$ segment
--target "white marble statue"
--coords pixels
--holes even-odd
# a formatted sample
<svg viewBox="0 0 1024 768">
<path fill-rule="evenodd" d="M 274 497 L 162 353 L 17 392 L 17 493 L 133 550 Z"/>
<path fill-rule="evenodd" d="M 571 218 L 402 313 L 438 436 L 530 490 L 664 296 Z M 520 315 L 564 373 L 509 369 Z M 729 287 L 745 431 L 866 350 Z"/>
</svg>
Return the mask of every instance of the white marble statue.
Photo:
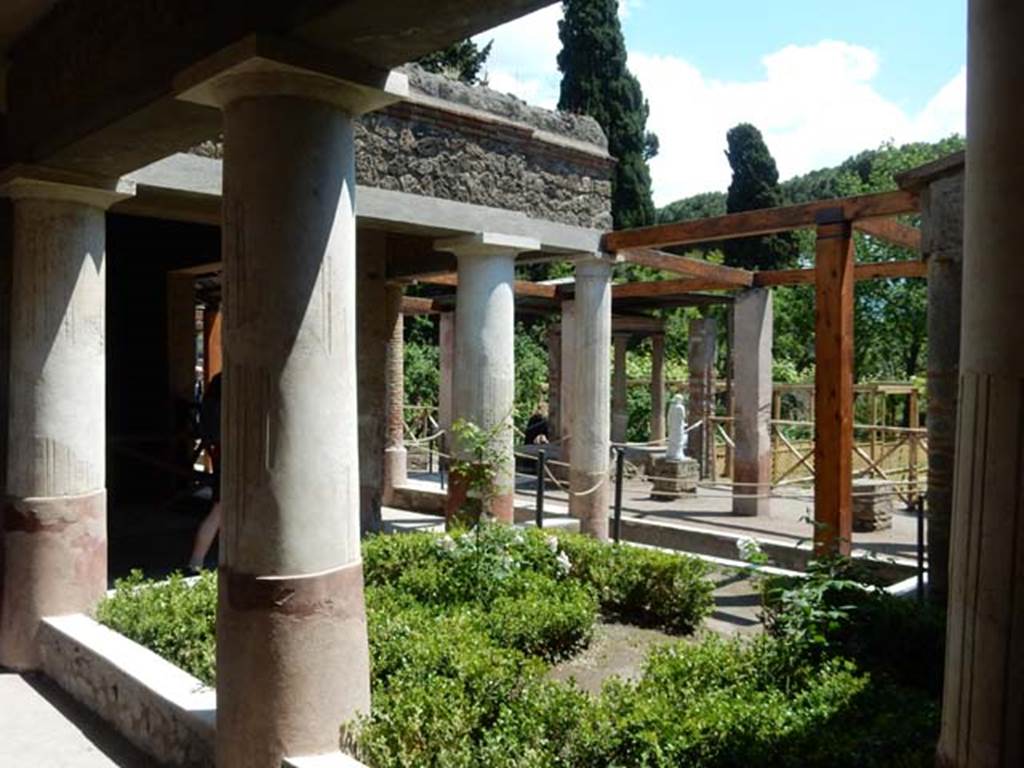
<svg viewBox="0 0 1024 768">
<path fill-rule="evenodd" d="M 668 437 L 666 454 L 665 458 L 671 461 L 683 461 L 685 457 L 685 451 L 687 444 L 686 419 L 686 413 L 682 394 L 676 394 L 672 399 L 668 412 Z"/>
</svg>

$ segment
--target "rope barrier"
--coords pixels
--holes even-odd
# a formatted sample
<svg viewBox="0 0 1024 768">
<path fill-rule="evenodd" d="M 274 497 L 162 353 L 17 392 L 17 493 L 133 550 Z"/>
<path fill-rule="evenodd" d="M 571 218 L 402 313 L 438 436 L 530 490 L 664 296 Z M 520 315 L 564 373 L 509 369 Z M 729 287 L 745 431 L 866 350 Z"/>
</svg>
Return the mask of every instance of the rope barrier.
<svg viewBox="0 0 1024 768">
<path fill-rule="evenodd" d="M 434 434 L 421 438 L 411 438 L 406 441 L 405 445 L 414 447 L 425 444 L 428 444 L 436 440 L 445 435 L 445 430 L 441 430 Z"/>
</svg>

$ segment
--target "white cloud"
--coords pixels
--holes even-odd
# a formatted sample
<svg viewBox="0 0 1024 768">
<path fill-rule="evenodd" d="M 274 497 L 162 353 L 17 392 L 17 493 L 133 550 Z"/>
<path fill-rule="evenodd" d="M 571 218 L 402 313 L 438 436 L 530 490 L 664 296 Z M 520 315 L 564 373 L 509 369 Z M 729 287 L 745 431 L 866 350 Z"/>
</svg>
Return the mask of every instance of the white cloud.
<svg viewBox="0 0 1024 768">
<path fill-rule="evenodd" d="M 812 46 L 788 46 L 763 58 L 764 78 L 750 81 L 722 81 L 707 77 L 682 57 L 630 54 L 629 65 L 641 82 L 651 109 L 649 128 L 659 134 L 661 151 L 651 165 L 657 203 L 661 204 L 701 191 L 726 189 L 731 173 L 724 154 L 726 130 L 740 122 L 751 122 L 761 130 L 784 178 L 840 162 L 849 155 L 891 139 L 897 142 L 937 139 L 964 129 L 965 75 L 963 71 L 945 85 L 921 111 L 912 115 L 877 92 L 872 83 L 880 68 L 877 54 L 866 48 L 838 41 L 824 41 Z"/>
<path fill-rule="evenodd" d="M 724 155 L 726 130 L 740 122 L 751 122 L 761 130 L 784 178 L 842 161 L 849 155 L 891 139 L 897 142 L 938 139 L 955 132 L 964 133 L 966 80 L 964 68 L 915 113 L 880 95 L 873 83 L 881 67 L 879 55 L 868 47 L 827 39 L 811 46 L 790 45 L 762 57 L 763 73 L 759 78 L 741 81 L 717 80 L 681 57 L 649 55 L 638 51 L 629 54 L 629 66 L 640 80 L 651 109 L 649 128 L 660 136 L 660 152 L 651 165 L 656 203 L 661 204 L 698 192 L 727 188 L 731 172 Z M 488 67 L 491 87 L 551 109 L 557 103 L 560 78 L 555 61 L 560 47 L 557 27 L 562 5 L 555 4 L 477 36 L 478 42 L 495 41 Z M 643 0 L 620 3 L 621 17 L 642 8 Z"/>
<path fill-rule="evenodd" d="M 557 68 L 557 56 L 561 46 L 558 36 L 558 22 L 561 18 L 561 3 L 556 3 L 476 36 L 475 41 L 481 46 L 493 39 L 493 48 L 487 66 L 490 87 L 501 92 L 511 93 L 533 104 L 551 109 L 555 108 L 558 100 L 560 77 Z"/>
<path fill-rule="evenodd" d="M 551 109 L 557 106 L 561 76 L 557 69 L 557 55 L 561 48 L 558 32 L 558 23 L 562 16 L 561 3 L 555 3 L 537 11 L 478 35 L 474 39 L 481 47 L 493 39 L 494 43 L 487 67 L 489 84 L 493 89 L 515 95 L 533 104 Z M 626 19 L 630 14 L 643 8 L 646 0 L 619 0 L 619 19 Z"/>
</svg>

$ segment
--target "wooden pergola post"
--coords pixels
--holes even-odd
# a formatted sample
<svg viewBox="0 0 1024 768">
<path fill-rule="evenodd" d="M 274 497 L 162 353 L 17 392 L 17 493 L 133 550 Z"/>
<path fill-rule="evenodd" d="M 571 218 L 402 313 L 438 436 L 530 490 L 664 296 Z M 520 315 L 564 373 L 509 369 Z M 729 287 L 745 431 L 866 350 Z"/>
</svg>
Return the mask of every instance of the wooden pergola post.
<svg viewBox="0 0 1024 768">
<path fill-rule="evenodd" d="M 219 306 L 208 306 L 204 309 L 203 322 L 204 345 L 203 350 L 203 364 L 204 384 L 208 384 L 222 370 L 223 360 L 221 333 L 221 315 Z"/>
<path fill-rule="evenodd" d="M 817 217 L 815 328 L 815 525 L 814 540 L 816 554 L 849 554 L 852 534 L 853 383 L 854 253 L 851 222 L 844 219 L 841 208 L 820 211 Z"/>
</svg>

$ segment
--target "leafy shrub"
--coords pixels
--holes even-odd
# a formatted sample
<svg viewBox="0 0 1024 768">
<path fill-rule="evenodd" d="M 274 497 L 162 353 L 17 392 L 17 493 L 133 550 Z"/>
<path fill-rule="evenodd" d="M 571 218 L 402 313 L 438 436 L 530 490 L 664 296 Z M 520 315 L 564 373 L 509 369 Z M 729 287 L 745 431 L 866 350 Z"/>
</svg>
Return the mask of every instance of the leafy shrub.
<svg viewBox="0 0 1024 768">
<path fill-rule="evenodd" d="M 635 686 L 616 682 L 606 687 L 601 703 L 610 738 L 604 764 L 638 766 L 877 766 L 930 764 L 936 721 L 934 708 L 922 694 L 878 687 L 850 661 L 832 657 L 814 664 L 778 639 L 764 638 L 746 646 L 710 638 L 698 645 L 679 644 L 651 652 L 643 678 Z M 905 718 L 893 717 L 892 700 L 898 701 Z"/>
<path fill-rule="evenodd" d="M 582 585 L 572 582 L 556 586 L 546 579 L 533 577 L 527 581 L 533 583 L 519 595 L 507 595 L 497 598 L 489 610 L 489 633 L 500 645 L 551 661 L 567 657 L 588 644 L 597 610 L 597 603 L 592 591 Z"/>
<path fill-rule="evenodd" d="M 900 683 L 928 691 L 937 696 L 941 690 L 944 659 L 945 618 L 943 613 L 934 607 L 895 597 L 879 587 L 865 587 L 866 576 L 861 565 L 845 557 L 812 562 L 806 578 L 777 577 L 766 579 L 762 586 L 766 627 L 771 634 L 817 655 L 842 655 L 856 660 L 864 668 L 887 676 Z"/>
<path fill-rule="evenodd" d="M 215 572 L 202 573 L 191 586 L 180 574 L 175 574 L 165 581 L 154 583 L 146 580 L 141 572 L 136 570 L 127 577 L 116 581 L 114 595 L 103 600 L 96 611 L 100 622 L 143 645 L 211 686 L 215 676 L 215 628 L 217 601 L 217 581 Z"/>
<path fill-rule="evenodd" d="M 614 766 L 641 768 L 759 766 L 826 768 L 932 765 L 939 706 L 925 666 L 900 675 L 898 666 L 914 668 L 912 649 L 942 647 L 931 614 L 851 582 L 845 563 L 821 564 L 807 581 L 765 585 L 771 634 L 746 643 L 709 638 L 663 646 L 650 654 L 640 681 L 610 681 L 597 697 L 546 677 L 549 661 L 571 654 L 588 640 L 597 612 L 681 631 L 697 624 L 710 607 L 710 590 L 700 561 L 656 551 L 605 545 L 583 537 L 489 526 L 449 536 L 418 534 L 372 538 L 363 545 L 374 711 L 356 724 L 358 756 L 375 768 L 592 768 Z M 153 586 L 134 573 L 100 606 L 100 619 L 207 681 L 212 681 L 216 582 L 208 573 L 191 588 L 179 576 Z"/>
<path fill-rule="evenodd" d="M 439 537 L 428 534 L 377 537 L 366 544 L 364 567 L 368 588 L 379 587 L 389 589 L 392 609 L 402 600 L 444 611 L 471 609 L 481 616 L 480 623 L 497 643 L 549 661 L 564 657 L 588 643 L 598 608 L 592 589 L 568 578 L 569 567 L 556 539 L 503 526 L 480 526 L 472 531 Z"/>
<path fill-rule="evenodd" d="M 691 633 L 710 611 L 713 604 L 712 585 L 708 578 L 708 568 L 702 560 L 688 556 L 632 547 L 612 547 L 585 536 L 567 535 L 559 539 L 573 565 L 571 573 L 596 589 L 602 610 L 613 619 L 649 626 L 656 626 L 673 633 Z"/>
</svg>

